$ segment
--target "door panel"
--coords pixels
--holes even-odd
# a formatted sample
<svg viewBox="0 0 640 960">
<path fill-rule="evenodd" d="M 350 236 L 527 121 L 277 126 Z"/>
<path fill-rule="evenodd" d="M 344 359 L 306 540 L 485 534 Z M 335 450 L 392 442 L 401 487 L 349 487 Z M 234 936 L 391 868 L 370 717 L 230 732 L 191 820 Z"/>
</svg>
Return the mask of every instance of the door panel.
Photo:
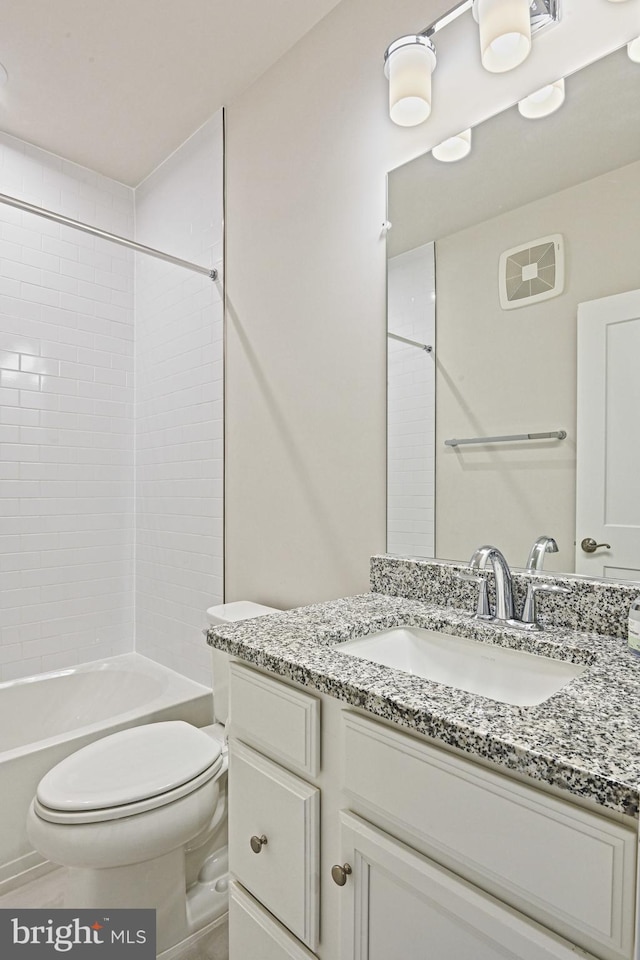
<svg viewBox="0 0 640 960">
<path fill-rule="evenodd" d="M 640 291 L 628 292 L 578 305 L 577 455 L 576 480 L 576 572 L 596 576 L 612 576 L 615 570 L 623 570 L 625 579 L 640 579 L 640 442 L 640 377 L 637 372 L 640 353 Z M 602 547 L 590 554 L 581 549 L 581 541 L 590 536 L 599 544 L 609 544 L 610 548 Z"/>
<path fill-rule="evenodd" d="M 396 840 L 351 813 L 341 812 L 342 857 L 354 868 L 342 892 L 341 925 L 341 960 L 388 960 L 394 958 L 417 960 L 569 960 L 575 960 L 575 948 Z"/>
</svg>

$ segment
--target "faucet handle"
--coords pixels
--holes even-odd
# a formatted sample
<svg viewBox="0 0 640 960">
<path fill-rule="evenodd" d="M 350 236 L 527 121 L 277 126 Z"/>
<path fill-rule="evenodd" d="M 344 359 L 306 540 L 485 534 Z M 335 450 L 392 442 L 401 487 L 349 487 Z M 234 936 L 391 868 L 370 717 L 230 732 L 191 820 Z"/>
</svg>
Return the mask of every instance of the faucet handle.
<svg viewBox="0 0 640 960">
<path fill-rule="evenodd" d="M 455 575 L 458 580 L 477 583 L 479 585 L 479 589 L 475 616 L 480 619 L 490 620 L 494 619 L 491 614 L 488 599 L 487 582 L 486 578 L 478 574 L 458 572 Z"/>
<path fill-rule="evenodd" d="M 543 592 L 557 594 L 571 594 L 570 589 L 555 585 L 540 583 L 529 582 L 522 617 L 522 623 L 531 624 L 538 628 L 536 598 L 537 594 Z"/>
</svg>

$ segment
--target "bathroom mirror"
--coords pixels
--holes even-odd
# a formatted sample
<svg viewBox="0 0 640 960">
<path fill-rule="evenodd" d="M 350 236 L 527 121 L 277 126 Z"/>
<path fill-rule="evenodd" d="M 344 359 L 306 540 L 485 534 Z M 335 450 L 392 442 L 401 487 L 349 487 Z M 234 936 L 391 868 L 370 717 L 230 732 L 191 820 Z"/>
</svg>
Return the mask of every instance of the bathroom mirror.
<svg viewBox="0 0 640 960">
<path fill-rule="evenodd" d="M 566 78 L 566 101 L 558 111 L 540 120 L 524 119 L 515 106 L 474 128 L 470 155 L 455 163 L 439 163 L 429 152 L 388 175 L 388 473 L 388 549 L 391 553 L 468 561 L 473 549 L 484 542 L 499 545 L 513 567 L 524 567 L 533 541 L 542 534 L 556 538 L 560 551 L 545 556 L 545 570 L 588 572 L 577 563 L 575 541 L 591 535 L 590 529 L 576 530 L 576 419 L 579 405 L 576 344 L 578 304 L 640 288 L 640 63 L 631 62 L 624 48 Z M 549 237 L 559 237 L 564 251 L 564 287 L 556 296 L 500 306 L 500 255 L 517 247 L 533 248 L 530 263 L 547 251 Z M 567 436 L 450 446 L 446 440 L 529 435 L 543 433 Z M 613 563 L 599 574 L 636 579 L 634 569 L 624 574 Z M 582 397 L 591 387 L 581 380 Z"/>
</svg>

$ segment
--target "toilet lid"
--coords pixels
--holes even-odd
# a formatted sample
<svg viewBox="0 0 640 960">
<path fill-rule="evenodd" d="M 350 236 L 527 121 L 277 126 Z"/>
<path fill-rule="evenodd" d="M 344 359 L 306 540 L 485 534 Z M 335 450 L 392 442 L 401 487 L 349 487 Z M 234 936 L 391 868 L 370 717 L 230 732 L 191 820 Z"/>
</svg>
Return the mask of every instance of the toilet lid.
<svg viewBox="0 0 640 960">
<path fill-rule="evenodd" d="M 166 721 L 127 729 L 93 742 L 63 760 L 45 775 L 37 789 L 37 801 L 48 809 L 68 812 L 96 810 L 128 804 L 165 794 L 193 780 L 213 766 L 220 765 L 221 745 L 197 728 L 183 721 Z"/>
</svg>

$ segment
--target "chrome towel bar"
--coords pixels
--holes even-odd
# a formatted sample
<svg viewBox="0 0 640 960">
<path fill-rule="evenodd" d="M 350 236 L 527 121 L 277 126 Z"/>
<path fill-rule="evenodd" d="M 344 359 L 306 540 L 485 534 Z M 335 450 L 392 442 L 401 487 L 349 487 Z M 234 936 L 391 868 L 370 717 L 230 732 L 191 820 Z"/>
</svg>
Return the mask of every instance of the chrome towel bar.
<svg viewBox="0 0 640 960">
<path fill-rule="evenodd" d="M 542 432 L 511 435 L 457 439 L 455 438 L 444 441 L 445 445 L 455 447 L 461 445 L 480 444 L 534 440 L 554 439 L 563 440 L 566 438 L 567 434 L 565 430 L 557 430 L 559 431 Z"/>
</svg>

